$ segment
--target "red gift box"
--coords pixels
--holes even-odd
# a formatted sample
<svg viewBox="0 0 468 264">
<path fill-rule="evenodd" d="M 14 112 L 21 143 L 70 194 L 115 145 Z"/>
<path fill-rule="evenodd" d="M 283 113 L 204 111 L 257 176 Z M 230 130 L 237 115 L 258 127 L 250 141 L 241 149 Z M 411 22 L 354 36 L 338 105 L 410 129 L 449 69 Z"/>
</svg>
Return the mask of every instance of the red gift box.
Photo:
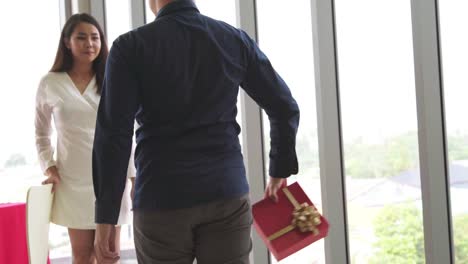
<svg viewBox="0 0 468 264">
<path fill-rule="evenodd" d="M 310 232 L 301 232 L 298 227 L 294 228 L 291 226 L 293 218 L 293 214 L 295 207 L 291 199 L 296 200 L 298 204 L 306 203 L 310 206 L 315 207 L 298 183 L 296 182 L 286 188 L 292 196 L 291 198 L 287 197 L 284 191 L 278 191 L 278 203 L 276 203 L 269 198 L 264 199 L 253 205 L 252 210 L 254 221 L 254 227 L 267 246 L 270 251 L 278 261 L 285 258 L 316 241 L 327 236 L 329 227 L 327 220 L 323 216 L 319 216 L 321 223 L 315 226 L 317 233 Z M 268 237 L 289 226 L 290 231 L 281 234 L 276 238 L 270 239 Z"/>
</svg>

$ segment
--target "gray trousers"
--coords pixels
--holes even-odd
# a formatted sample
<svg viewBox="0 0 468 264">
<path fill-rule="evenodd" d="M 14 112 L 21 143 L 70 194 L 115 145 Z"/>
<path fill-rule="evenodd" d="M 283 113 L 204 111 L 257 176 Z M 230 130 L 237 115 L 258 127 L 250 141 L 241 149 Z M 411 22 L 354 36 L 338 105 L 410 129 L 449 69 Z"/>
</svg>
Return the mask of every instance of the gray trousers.
<svg viewBox="0 0 468 264">
<path fill-rule="evenodd" d="M 198 264 L 249 264 L 249 254 L 252 248 L 251 235 L 252 214 L 250 201 L 248 195 L 241 197 L 208 203 L 185 209 L 152 211 L 134 210 L 134 238 L 138 264 L 192 264 L 195 258 Z"/>
</svg>

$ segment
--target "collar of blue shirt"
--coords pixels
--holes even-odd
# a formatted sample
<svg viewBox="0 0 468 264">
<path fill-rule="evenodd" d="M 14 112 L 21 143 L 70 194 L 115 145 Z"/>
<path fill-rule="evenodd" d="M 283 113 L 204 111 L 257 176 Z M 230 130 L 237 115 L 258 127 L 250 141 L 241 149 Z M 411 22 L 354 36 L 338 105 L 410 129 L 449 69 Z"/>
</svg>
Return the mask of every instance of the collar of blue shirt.
<svg viewBox="0 0 468 264">
<path fill-rule="evenodd" d="M 160 10 L 159 11 L 156 18 L 160 18 L 169 14 L 182 11 L 191 10 L 198 12 L 200 12 L 199 11 L 195 4 L 192 0 L 174 0 L 174 1 L 170 3 L 165 6 Z"/>
</svg>

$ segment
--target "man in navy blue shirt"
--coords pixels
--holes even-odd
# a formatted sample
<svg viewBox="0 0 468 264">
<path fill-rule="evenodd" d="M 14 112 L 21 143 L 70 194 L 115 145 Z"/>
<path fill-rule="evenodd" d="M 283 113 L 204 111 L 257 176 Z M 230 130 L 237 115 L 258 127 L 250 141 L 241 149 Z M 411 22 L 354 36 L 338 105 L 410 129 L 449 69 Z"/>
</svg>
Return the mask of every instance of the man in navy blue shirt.
<svg viewBox="0 0 468 264">
<path fill-rule="evenodd" d="M 119 257 L 115 250 L 109 247 L 113 239 L 126 179 L 127 164 L 131 150 L 134 122 L 137 121 L 135 162 L 137 170 L 135 195 L 133 199 L 135 244 L 139 263 L 192 263 L 195 257 L 200 264 L 216 263 L 248 263 L 248 256 L 251 249 L 250 231 L 252 220 L 248 194 L 249 190 L 238 137 L 240 128 L 236 121 L 237 110 L 236 103 L 240 85 L 269 115 L 271 145 L 269 170 L 270 178 L 265 195 L 277 199 L 276 193 L 287 177 L 298 172 L 298 164 L 295 149 L 295 141 L 299 120 L 299 109 L 287 86 L 255 43 L 246 33 L 227 24 L 202 15 L 192 0 L 150 0 L 151 8 L 157 16 L 155 21 L 121 36 L 114 42 L 109 55 L 97 120 L 93 153 L 93 176 L 96 199 L 96 254 L 101 263 L 117 261 Z"/>
</svg>

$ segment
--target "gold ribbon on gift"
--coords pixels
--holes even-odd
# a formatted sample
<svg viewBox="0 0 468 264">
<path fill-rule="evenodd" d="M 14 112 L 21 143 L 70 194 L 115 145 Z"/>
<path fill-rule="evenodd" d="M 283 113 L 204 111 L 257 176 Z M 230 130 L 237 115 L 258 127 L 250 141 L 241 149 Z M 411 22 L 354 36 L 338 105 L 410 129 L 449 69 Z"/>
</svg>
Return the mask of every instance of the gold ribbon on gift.
<svg viewBox="0 0 468 264">
<path fill-rule="evenodd" d="M 286 187 L 282 189 L 288 199 L 294 206 L 293 217 L 291 224 L 276 232 L 271 235 L 267 238 L 270 241 L 276 239 L 297 228 L 301 232 L 311 232 L 315 235 L 320 234 L 317 226 L 321 224 L 320 215 L 316 209 L 306 203 L 299 204 L 292 194 Z"/>
</svg>

